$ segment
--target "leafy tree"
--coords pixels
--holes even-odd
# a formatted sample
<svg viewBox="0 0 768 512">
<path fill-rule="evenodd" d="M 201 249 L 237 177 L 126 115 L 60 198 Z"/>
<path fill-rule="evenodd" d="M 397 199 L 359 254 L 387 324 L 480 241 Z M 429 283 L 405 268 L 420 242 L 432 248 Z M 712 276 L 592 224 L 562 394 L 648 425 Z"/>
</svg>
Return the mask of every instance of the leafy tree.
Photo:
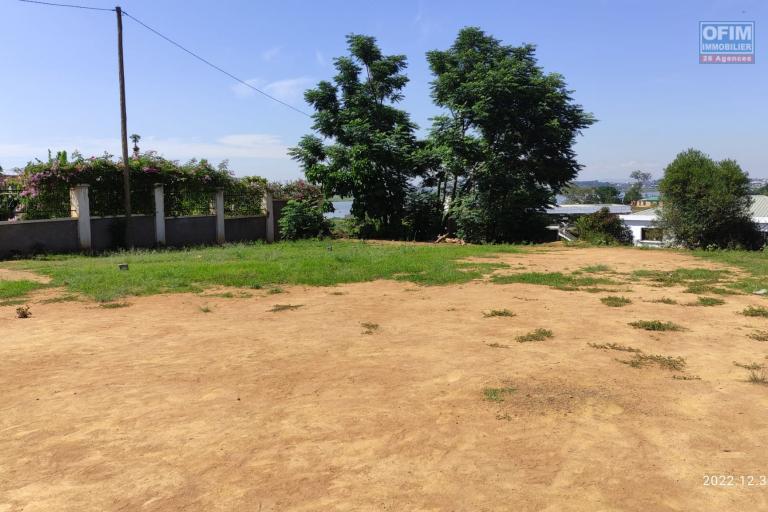
<svg viewBox="0 0 768 512">
<path fill-rule="evenodd" d="M 617 215 L 610 213 L 609 208 L 601 208 L 600 210 L 592 214 L 581 216 L 574 223 L 580 239 L 595 244 L 602 245 L 629 244 L 632 240 L 631 232 L 628 228 Z"/>
<path fill-rule="evenodd" d="M 602 204 L 616 204 L 620 202 L 620 198 L 619 197 L 620 193 L 618 189 L 614 186 L 610 185 L 596 187 L 594 190 L 595 203 Z"/>
<path fill-rule="evenodd" d="M 630 179 L 634 180 L 634 182 L 627 190 L 624 195 L 624 204 L 630 204 L 634 201 L 638 201 L 643 199 L 642 192 L 644 188 L 648 185 L 652 178 L 652 173 L 636 170 L 630 173 Z"/>
<path fill-rule="evenodd" d="M 574 178 L 580 168 L 572 148 L 576 135 L 594 122 L 594 118 L 573 101 L 561 75 L 547 74 L 538 66 L 533 45 L 507 46 L 477 28 L 461 29 L 454 43 L 448 50 L 428 52 L 427 58 L 434 77 L 431 96 L 437 105 L 446 109 L 449 115 L 436 118 L 431 139 L 438 148 L 443 170 L 443 194 L 449 185 L 454 198 L 450 213 L 459 233 L 478 241 L 513 241 L 529 238 L 539 226 L 540 214 L 565 185 Z"/>
<path fill-rule="evenodd" d="M 715 161 L 701 151 L 690 149 L 679 154 L 666 168 L 660 186 L 664 199 L 661 210 L 659 225 L 679 243 L 689 248 L 706 247 L 728 248 L 733 247 L 757 248 L 762 244 L 761 236 L 750 215 L 749 177 L 734 160 Z"/>
<path fill-rule="evenodd" d="M 414 135 L 415 126 L 406 112 L 393 106 L 403 98 L 402 91 L 408 80 L 403 72 L 406 67 L 406 58 L 402 55 L 384 56 L 373 37 L 352 34 L 346 38 L 350 55 L 334 60 L 337 73 L 332 82 L 322 80 L 315 88 L 305 92 L 305 100 L 315 108 L 313 128 L 319 135 L 305 135 L 290 152 L 291 156 L 301 164 L 309 181 L 320 184 L 326 196 L 339 195 L 353 197 L 351 213 L 359 225 L 362 236 L 399 236 L 402 232 L 402 222 L 409 179 L 417 174 L 415 154 L 417 145 Z M 323 138 L 330 139 L 331 144 L 325 144 Z"/>
</svg>

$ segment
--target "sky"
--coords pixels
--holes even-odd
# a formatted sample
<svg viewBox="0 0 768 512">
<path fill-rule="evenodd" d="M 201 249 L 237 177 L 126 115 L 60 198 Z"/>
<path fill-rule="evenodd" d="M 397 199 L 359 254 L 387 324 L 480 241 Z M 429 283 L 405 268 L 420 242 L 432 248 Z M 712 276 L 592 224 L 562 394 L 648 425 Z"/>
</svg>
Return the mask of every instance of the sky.
<svg viewBox="0 0 768 512">
<path fill-rule="evenodd" d="M 579 137 L 575 149 L 583 168 L 578 179 L 624 181 L 634 169 L 648 170 L 657 178 L 677 153 L 693 146 L 717 159 L 734 158 L 754 178 L 768 178 L 768 69 L 768 38 L 761 38 L 763 22 L 768 20 L 768 3 L 763 0 L 695 0 L 638 1 L 622 0 L 454 1 L 450 0 L 378 1 L 122 0 L 121 7 L 127 12 L 238 77 L 299 109 L 312 112 L 303 100 L 303 90 L 334 75 L 333 58 L 346 54 L 345 35 L 356 32 L 376 37 L 384 53 L 407 55 L 409 81 L 402 104 L 425 135 L 432 117 L 441 111 L 431 102 L 426 51 L 449 48 L 462 26 L 477 26 L 507 44 L 535 43 L 540 66 L 563 75 L 576 101 L 599 120 Z M 120 152 L 120 130 L 115 13 L 37 5 L 11 0 L 0 0 L 0 165 L 7 170 L 61 149 L 78 150 L 86 156 Z M 311 129 L 311 119 L 270 100 L 211 69 L 129 19 L 124 19 L 125 68 L 127 89 L 128 132 L 142 135 L 142 150 L 155 150 L 170 159 L 206 158 L 216 163 L 227 158 L 236 175 L 260 175 L 274 181 L 302 177 L 301 169 L 285 152 Z M 699 25 L 701 21 L 755 21 L 755 64 L 698 64 Z M 116 0 L 60 0 L 64 2 L 112 9 Z"/>
</svg>

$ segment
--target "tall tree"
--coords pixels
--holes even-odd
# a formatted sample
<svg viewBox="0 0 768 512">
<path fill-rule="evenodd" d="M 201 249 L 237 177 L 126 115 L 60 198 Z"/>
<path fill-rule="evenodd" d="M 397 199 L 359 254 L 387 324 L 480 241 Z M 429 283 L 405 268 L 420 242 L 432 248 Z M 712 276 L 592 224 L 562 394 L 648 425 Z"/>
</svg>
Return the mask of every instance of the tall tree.
<svg viewBox="0 0 768 512">
<path fill-rule="evenodd" d="M 409 179 L 415 175 L 417 168 L 415 156 L 417 145 L 414 135 L 415 126 L 406 112 L 393 106 L 403 98 L 402 91 L 408 80 L 403 72 L 406 67 L 406 57 L 402 55 L 384 56 L 373 37 L 352 34 L 346 38 L 350 55 L 335 59 L 336 75 L 332 82 L 323 81 L 305 93 L 305 100 L 315 108 L 313 128 L 319 135 L 305 135 L 290 152 L 291 156 L 301 164 L 308 180 L 321 186 L 327 196 L 337 195 L 354 197 L 351 212 L 357 222 L 362 236 L 400 236 L 404 207 L 409 185 Z M 330 144 L 325 144 L 323 138 L 330 140 Z"/>
<path fill-rule="evenodd" d="M 510 241 L 531 238 L 540 215 L 556 194 L 577 175 L 580 168 L 572 148 L 576 135 L 594 122 L 594 118 L 574 102 L 562 76 L 553 73 L 547 74 L 538 66 L 533 45 L 507 46 L 477 28 L 470 27 L 461 30 L 449 50 L 428 52 L 427 58 L 434 77 L 431 96 L 437 105 L 448 110 L 447 118 L 439 118 L 434 130 L 441 132 L 444 125 L 451 127 L 455 144 L 444 144 L 447 157 L 464 168 L 452 173 L 456 183 L 457 198 L 451 209 L 460 234 L 469 240 Z M 469 147 L 472 158 L 466 159 L 461 155 Z"/>
<path fill-rule="evenodd" d="M 762 245 L 762 238 L 750 215 L 749 177 L 734 160 L 714 161 L 701 151 L 690 149 L 677 155 L 674 161 L 667 166 L 660 184 L 663 200 L 659 225 L 680 244 L 690 248 L 715 246 L 723 248 L 732 247 L 757 248 Z"/>
</svg>

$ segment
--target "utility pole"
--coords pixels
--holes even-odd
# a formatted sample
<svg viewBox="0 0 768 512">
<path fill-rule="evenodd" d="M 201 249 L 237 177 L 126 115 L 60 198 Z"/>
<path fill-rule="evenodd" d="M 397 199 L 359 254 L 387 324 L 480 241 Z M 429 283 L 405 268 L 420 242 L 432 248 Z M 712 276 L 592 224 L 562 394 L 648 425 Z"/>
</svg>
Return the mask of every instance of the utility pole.
<svg viewBox="0 0 768 512">
<path fill-rule="evenodd" d="M 131 236 L 131 210 L 130 187 L 130 172 L 128 156 L 127 121 L 126 106 L 123 49 L 122 24 L 122 11 L 120 6 L 116 6 L 115 10 L 117 18 L 118 52 L 121 124 L 122 159 L 123 167 L 124 208 L 125 212 L 125 242 L 128 249 L 133 247 Z"/>
</svg>

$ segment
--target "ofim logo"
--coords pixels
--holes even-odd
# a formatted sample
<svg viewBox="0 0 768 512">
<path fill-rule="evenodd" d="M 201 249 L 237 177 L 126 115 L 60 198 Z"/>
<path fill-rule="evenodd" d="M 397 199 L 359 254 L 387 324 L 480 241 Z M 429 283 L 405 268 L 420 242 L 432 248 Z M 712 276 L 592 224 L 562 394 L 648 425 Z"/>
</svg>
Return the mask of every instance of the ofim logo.
<svg viewBox="0 0 768 512">
<path fill-rule="evenodd" d="M 699 25 L 699 63 L 754 63 L 755 57 L 755 50 L 754 46 L 755 32 L 754 22 L 706 22 L 702 21 Z"/>
</svg>

